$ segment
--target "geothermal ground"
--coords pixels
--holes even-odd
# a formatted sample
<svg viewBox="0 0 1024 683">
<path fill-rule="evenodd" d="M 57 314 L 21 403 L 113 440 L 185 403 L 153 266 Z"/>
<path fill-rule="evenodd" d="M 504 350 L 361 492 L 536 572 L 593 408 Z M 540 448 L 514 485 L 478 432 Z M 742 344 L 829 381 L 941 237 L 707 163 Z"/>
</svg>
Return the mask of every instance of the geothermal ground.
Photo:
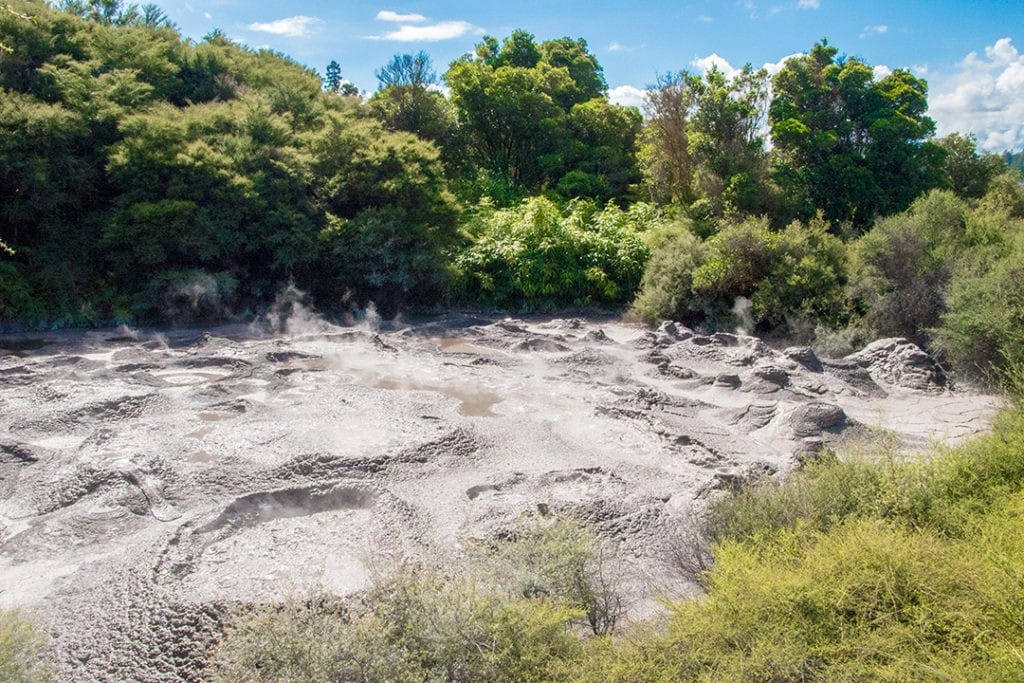
<svg viewBox="0 0 1024 683">
<path fill-rule="evenodd" d="M 666 559 L 665 540 L 702 510 L 709 498 L 746 481 L 783 475 L 825 448 L 876 438 L 899 439 L 907 450 L 955 440 L 986 428 L 998 401 L 951 386 L 931 359 L 910 343 L 886 339 L 842 360 L 818 359 L 809 348 L 772 349 L 755 338 L 727 334 L 701 335 L 669 323 L 654 331 L 609 320 L 497 320 L 454 316 L 376 331 L 369 326 L 341 327 L 296 318 L 281 332 L 255 326 L 145 333 L 133 331 L 50 334 L 38 339 L 0 336 L 0 606 L 34 608 L 53 637 L 50 652 L 60 680 L 197 680 L 202 658 L 233 606 L 320 591 L 358 593 L 379 564 L 458 557 L 468 544 L 515 526 L 526 515 L 570 514 L 592 525 L 610 549 L 636 616 L 642 616 L 658 595 L 681 587 Z"/>
</svg>

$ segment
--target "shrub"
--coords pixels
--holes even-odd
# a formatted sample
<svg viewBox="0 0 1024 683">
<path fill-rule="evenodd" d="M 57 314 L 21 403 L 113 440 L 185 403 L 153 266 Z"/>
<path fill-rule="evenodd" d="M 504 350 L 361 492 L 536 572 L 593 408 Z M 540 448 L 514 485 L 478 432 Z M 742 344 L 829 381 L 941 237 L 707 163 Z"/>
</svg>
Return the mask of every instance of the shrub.
<svg viewBox="0 0 1024 683">
<path fill-rule="evenodd" d="M 969 226 L 975 245 L 956 264 L 945 301 L 945 309 L 933 334 L 936 348 L 958 367 L 975 376 L 998 381 L 1006 369 L 1024 363 L 1024 240 L 1024 221 L 1014 218 L 1005 207 L 983 205 L 972 212 Z"/>
<path fill-rule="evenodd" d="M 880 220 L 872 230 L 851 245 L 851 265 L 848 294 L 870 336 L 903 336 L 923 345 L 928 341 L 927 331 L 937 324 L 944 307 L 943 295 L 952 271 L 952 260 L 965 246 L 967 205 L 947 190 L 935 190 L 915 201 L 906 212 Z"/>
<path fill-rule="evenodd" d="M 639 317 L 652 324 L 665 319 L 674 319 L 689 323 L 697 322 L 702 315 L 693 297 L 693 274 L 706 258 L 704 243 L 684 224 L 674 223 L 661 226 L 648 234 L 647 239 L 651 254 L 644 271 L 639 292 L 633 304 L 633 310 Z"/>
<path fill-rule="evenodd" d="M 1013 408 L 1000 415 L 991 434 L 978 437 L 956 448 L 940 449 L 930 460 L 898 457 L 891 444 L 879 443 L 870 452 L 847 459 L 823 458 L 794 473 L 782 484 L 768 483 L 743 490 L 735 496 L 719 500 L 711 507 L 709 527 L 713 540 L 755 543 L 782 530 L 806 529 L 824 531 L 851 518 L 865 517 L 895 521 L 909 529 L 924 528 L 947 537 L 963 535 L 971 519 L 986 512 L 995 502 L 1024 489 L 1024 413 Z"/>
<path fill-rule="evenodd" d="M 639 204 L 624 212 L 611 204 L 600 212 L 592 203 L 585 201 L 571 202 L 564 210 L 547 198 L 537 197 L 525 200 L 519 208 L 498 210 L 485 203 L 479 206 L 466 226 L 473 242 L 454 257 L 456 273 L 455 298 L 462 301 L 500 307 L 548 308 L 567 305 L 618 305 L 631 299 L 639 285 L 648 252 L 641 235 L 658 223 L 660 217 L 650 206 Z"/>
<path fill-rule="evenodd" d="M 1024 566 L 1024 413 L 1016 407 L 1001 414 L 992 434 L 935 454 L 931 460 L 900 459 L 883 451 L 881 459 L 820 460 L 780 484 L 761 485 L 713 505 L 708 525 L 713 539 L 714 565 L 701 576 L 708 592 L 702 599 L 670 603 L 672 614 L 659 630 L 643 625 L 616 647 L 604 641 L 591 644 L 575 679 L 592 681 L 739 680 L 1016 680 L 1022 671 L 1024 584 L 1019 567 Z"/>
<path fill-rule="evenodd" d="M 571 521 L 561 520 L 551 524 L 538 523 L 521 531 L 514 539 L 495 542 L 481 561 L 496 584 L 509 590 L 514 597 L 547 600 L 580 612 L 589 628 L 597 635 L 610 634 L 625 611 L 618 591 L 616 578 L 606 563 L 604 547 L 589 530 Z"/>
<path fill-rule="evenodd" d="M 842 289 L 845 279 L 845 251 L 840 240 L 829 234 L 824 220 L 817 218 L 806 224 L 796 221 L 779 232 L 770 231 L 767 217 L 724 223 L 719 232 L 702 242 L 687 228 L 681 226 L 652 235 L 652 252 L 634 308 L 635 312 L 649 322 L 670 318 L 689 324 L 731 329 L 743 323 L 733 316 L 739 298 L 751 299 L 752 322 L 762 330 L 791 330 L 803 323 L 835 322 L 843 313 Z"/>
<path fill-rule="evenodd" d="M 570 522 L 525 527 L 512 540 L 500 540 L 481 550 L 465 574 L 445 574 L 420 567 L 408 567 L 378 580 L 358 604 L 323 597 L 291 602 L 279 607 L 259 607 L 238 615 L 212 656 L 210 667 L 213 680 L 306 681 L 357 680 L 361 681 L 410 680 L 487 681 L 563 681 L 581 655 L 582 644 L 571 626 L 584 621 L 597 633 L 611 630 L 622 608 L 602 569 L 595 539 L 588 531 Z"/>
<path fill-rule="evenodd" d="M 0 610 L 0 680 L 16 683 L 33 683 L 51 680 L 50 673 L 42 662 L 42 653 L 46 642 L 46 638 L 27 615 L 19 610 Z"/>
</svg>

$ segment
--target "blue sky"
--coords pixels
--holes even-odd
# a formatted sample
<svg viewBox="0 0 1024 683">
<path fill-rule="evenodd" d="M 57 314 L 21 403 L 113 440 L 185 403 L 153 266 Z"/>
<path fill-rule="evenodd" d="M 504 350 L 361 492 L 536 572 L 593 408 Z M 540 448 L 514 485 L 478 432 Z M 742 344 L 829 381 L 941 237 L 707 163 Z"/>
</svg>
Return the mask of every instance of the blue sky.
<svg viewBox="0 0 1024 683">
<path fill-rule="evenodd" d="M 166 0 L 158 3 L 187 36 L 198 39 L 215 27 L 248 46 L 273 48 L 320 72 L 332 58 L 341 63 L 343 76 L 366 92 L 376 89 L 375 71 L 395 54 L 427 50 L 441 73 L 450 61 L 471 50 L 484 33 L 502 38 L 518 27 L 534 33 L 538 40 L 566 36 L 585 38 L 602 65 L 614 100 L 635 104 L 659 73 L 704 67 L 714 62 L 726 69 L 750 62 L 756 66 L 776 64 L 786 56 L 807 50 L 824 36 L 843 53 L 858 57 L 880 68 L 909 68 L 930 81 L 932 113 L 942 134 L 955 130 L 977 134 L 980 145 L 995 150 L 1024 148 L 1024 1 L 872 0 L 744 0 L 673 2 L 634 0 L 626 2 L 523 0 L 495 3 L 430 0 L 370 3 L 354 2 L 207 0 Z"/>
</svg>

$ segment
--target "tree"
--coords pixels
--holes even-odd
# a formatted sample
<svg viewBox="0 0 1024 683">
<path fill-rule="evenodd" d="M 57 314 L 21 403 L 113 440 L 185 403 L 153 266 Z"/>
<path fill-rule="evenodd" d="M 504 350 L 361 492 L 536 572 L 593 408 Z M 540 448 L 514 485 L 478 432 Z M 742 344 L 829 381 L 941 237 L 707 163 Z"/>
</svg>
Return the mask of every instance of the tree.
<svg viewBox="0 0 1024 683">
<path fill-rule="evenodd" d="M 766 155 L 761 134 L 767 96 L 767 74 L 748 65 L 731 79 L 715 67 L 702 76 L 684 71 L 659 77 L 657 86 L 649 91 L 647 101 L 648 121 L 640 154 L 640 162 L 653 200 L 691 206 L 698 213 L 720 215 L 728 208 L 754 214 L 763 208 L 765 191 Z"/>
<path fill-rule="evenodd" d="M 327 91 L 337 93 L 340 89 L 342 81 L 341 74 L 341 68 L 339 64 L 336 60 L 331 60 L 326 67 L 325 74 L 324 86 Z"/>
<path fill-rule="evenodd" d="M 597 60 L 587 52 L 586 41 L 563 38 L 538 45 L 531 34 L 518 29 L 500 45 L 493 37 L 485 37 L 474 53 L 454 62 L 445 75 L 457 115 L 462 154 L 477 181 L 489 183 L 488 192 L 499 192 L 514 200 L 515 196 L 557 188 L 572 196 L 588 196 L 604 199 L 624 196 L 636 178 L 634 151 L 638 117 L 607 103 L 603 76 Z"/>
<path fill-rule="evenodd" d="M 436 84 L 438 80 L 429 55 L 423 50 L 414 55 L 408 54 L 395 55 L 389 63 L 375 72 L 381 89 L 393 86 L 423 88 Z"/>
<path fill-rule="evenodd" d="M 1004 158 L 992 153 L 979 154 L 974 136 L 953 133 L 936 142 L 945 151 L 945 159 L 943 165 L 944 186 L 964 198 L 980 198 L 985 194 L 992 179 L 1008 169 Z"/>
<path fill-rule="evenodd" d="M 789 201 L 789 212 L 806 219 L 820 208 L 832 223 L 847 221 L 862 229 L 879 215 L 885 215 L 904 210 L 921 192 L 940 184 L 941 149 L 928 141 L 936 127 L 927 115 L 927 83 L 905 70 L 898 70 L 877 81 L 870 66 L 855 58 L 838 58 L 838 50 L 823 40 L 806 55 L 789 59 L 773 80 L 774 97 L 768 113 L 774 147 L 774 178 Z"/>
</svg>

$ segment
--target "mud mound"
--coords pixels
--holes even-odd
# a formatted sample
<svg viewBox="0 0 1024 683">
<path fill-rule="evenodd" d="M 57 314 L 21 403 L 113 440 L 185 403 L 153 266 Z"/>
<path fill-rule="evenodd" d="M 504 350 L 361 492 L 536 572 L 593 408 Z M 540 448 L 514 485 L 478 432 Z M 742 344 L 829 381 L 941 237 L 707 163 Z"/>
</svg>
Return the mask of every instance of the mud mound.
<svg viewBox="0 0 1024 683">
<path fill-rule="evenodd" d="M 305 317 L 264 326 L 150 332 L 126 330 L 48 335 L 45 340 L 0 340 L 0 481 L 0 605 L 38 606 L 46 616 L 57 680 L 199 681 L 203 657 L 232 607 L 324 591 L 344 596 L 360 592 L 381 560 L 456 561 L 469 543 L 514 531 L 526 516 L 568 515 L 590 524 L 610 545 L 631 604 L 652 604 L 666 581 L 663 540 L 716 496 L 762 479 L 783 476 L 808 458 L 876 425 L 897 434 L 909 448 L 938 439 L 956 440 L 986 427 L 995 399 L 953 391 L 933 361 L 905 340 L 882 340 L 845 359 L 820 359 L 807 347 L 774 350 L 755 337 L 700 333 L 670 321 L 650 330 L 606 319 L 492 319 L 456 314 L 410 325 L 340 327 Z"/>
<path fill-rule="evenodd" d="M 935 393 L 943 391 L 948 385 L 947 378 L 936 362 L 926 353 L 910 341 L 900 338 L 877 340 L 858 352 L 843 359 L 866 369 L 875 381 L 902 388 Z"/>
</svg>

